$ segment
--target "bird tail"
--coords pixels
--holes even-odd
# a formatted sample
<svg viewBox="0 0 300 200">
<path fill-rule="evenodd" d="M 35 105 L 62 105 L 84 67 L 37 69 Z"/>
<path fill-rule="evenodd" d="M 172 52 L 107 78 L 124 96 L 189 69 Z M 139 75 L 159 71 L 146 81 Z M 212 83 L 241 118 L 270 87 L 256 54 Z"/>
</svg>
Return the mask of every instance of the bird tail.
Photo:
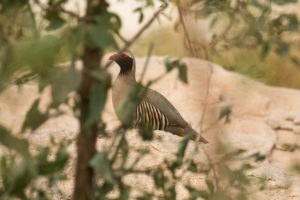
<svg viewBox="0 0 300 200">
<path fill-rule="evenodd" d="M 184 131 L 185 135 L 187 135 L 192 136 L 190 137 L 194 140 L 196 140 L 199 134 L 198 132 L 193 129 L 189 124 L 185 129 L 184 127 Z M 200 135 L 200 137 L 199 141 L 204 143 L 208 143 L 208 142 L 205 138 Z"/>
</svg>

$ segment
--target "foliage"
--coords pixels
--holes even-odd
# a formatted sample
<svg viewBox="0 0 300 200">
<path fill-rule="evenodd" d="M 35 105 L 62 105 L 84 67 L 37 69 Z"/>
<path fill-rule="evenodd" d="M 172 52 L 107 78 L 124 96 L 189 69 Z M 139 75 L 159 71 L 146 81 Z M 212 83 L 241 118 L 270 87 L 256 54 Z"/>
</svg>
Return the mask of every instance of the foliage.
<svg viewBox="0 0 300 200">
<path fill-rule="evenodd" d="M 227 68 L 247 75 L 269 84 L 273 85 L 299 88 L 299 43 L 299 16 L 296 10 L 290 9 L 287 6 L 292 6 L 297 7 L 297 1 L 273 1 L 269 0 L 261 1 L 256 0 L 244 1 L 240 0 L 232 1 L 200 1 L 196 0 L 179 3 L 181 12 L 183 16 L 182 22 L 184 22 L 183 28 L 196 30 L 193 32 L 185 32 L 185 45 L 193 56 L 199 57 L 211 60 Z M 200 26 L 200 29 L 194 26 Z M 281 74 L 284 70 L 284 76 Z"/>
<path fill-rule="evenodd" d="M 186 152 L 191 142 L 188 138 L 183 138 L 173 159 L 165 159 L 158 168 L 141 169 L 137 167 L 143 158 L 151 151 L 147 148 L 135 149 L 129 145 L 126 134 L 131 127 L 123 125 L 114 130 L 111 142 L 95 153 L 95 141 L 88 141 L 98 134 L 102 137 L 109 138 L 104 129 L 106 125 L 102 118 L 102 114 L 107 98 L 107 93 L 111 86 L 111 77 L 104 67 L 99 67 L 103 54 L 109 50 L 118 50 L 120 45 L 117 38 L 123 38 L 120 34 L 121 20 L 117 14 L 109 11 L 107 2 L 103 0 L 87 0 L 87 13 L 83 16 L 64 9 L 69 0 L 49 0 L 45 2 L 37 0 L 2 0 L 0 4 L 0 52 L 1 56 L 0 71 L 0 91 L 4 90 L 12 84 L 22 85 L 30 81 L 37 82 L 40 94 L 44 92 L 47 88 L 51 89 L 51 103 L 41 110 L 42 94 L 37 97 L 28 111 L 21 129 L 15 133 L 0 125 L 1 156 L 0 161 L 0 198 L 11 199 L 53 199 L 55 195 L 63 199 L 67 199 L 56 183 L 67 179 L 64 170 L 69 160 L 68 147 L 74 141 L 64 141 L 41 147 L 33 152 L 34 147 L 24 135 L 26 131 L 32 134 L 45 122 L 51 118 L 64 114 L 63 106 L 67 107 L 80 123 L 80 136 L 84 135 L 87 139 L 85 149 L 78 145 L 78 152 L 84 152 L 93 157 L 88 160 L 87 172 L 95 171 L 96 175 L 85 185 L 91 185 L 89 197 L 93 199 L 128 199 L 132 197 L 135 187 L 127 184 L 123 179 L 128 175 L 142 174 L 150 177 L 157 192 L 140 191 L 138 199 L 177 199 L 177 184 L 182 182 L 191 199 L 247 199 L 247 192 L 252 180 L 244 174 L 253 167 L 246 160 L 260 163 L 266 156 L 260 154 L 246 155 L 244 150 L 222 150 L 222 159 L 215 163 L 211 162 L 210 157 L 206 154 L 207 164 L 198 163 Z M 294 32 L 298 30 L 298 19 L 293 15 L 282 15 L 273 19 L 266 18 L 261 21 L 252 19 L 253 15 L 241 6 L 239 11 L 241 19 L 254 26 L 247 26 L 247 34 L 234 36 L 233 41 L 239 41 L 244 40 L 246 36 L 250 38 L 254 37 L 254 45 L 262 46 L 262 57 L 266 57 L 271 49 L 283 56 L 288 54 L 291 44 L 283 40 L 277 40 L 283 32 Z M 134 100 L 140 100 L 143 96 L 143 88 L 148 87 L 173 69 L 177 69 L 179 79 L 188 84 L 187 69 L 184 63 L 175 58 L 167 57 L 165 61 L 166 73 L 144 85 L 139 81 L 130 97 Z M 231 23 L 236 21 L 237 16 L 228 1 L 204 1 L 204 9 L 200 13 L 207 16 L 217 12 L 228 15 Z M 205 187 L 199 188 L 182 181 L 186 173 L 200 174 L 205 177 Z M 132 11 L 139 13 L 139 24 L 144 21 L 144 10 L 152 7 L 158 3 L 167 3 L 163 0 L 159 1 L 143 0 L 139 6 Z M 141 139 L 146 140 L 154 139 L 152 127 L 143 127 L 139 130 Z M 231 111 L 230 107 L 224 107 L 220 112 L 219 120 L 224 119 L 228 122 Z M 262 18 L 270 11 L 261 8 L 262 4 L 256 1 L 250 1 L 249 5 L 256 7 L 263 13 Z M 229 163 L 237 159 L 243 161 L 239 167 L 233 169 Z M 205 152 L 201 145 L 193 142 L 195 148 L 191 155 L 201 151 Z M 66 67 L 57 64 L 63 60 L 61 54 L 70 59 Z M 76 60 L 83 60 L 84 68 L 80 70 L 76 68 Z M 133 162 L 129 162 L 129 153 L 137 155 Z M 152 52 L 152 46 L 150 46 L 145 69 Z M 256 29 L 257 24 L 263 28 L 261 32 Z M 286 3 L 282 1 L 273 1 L 280 5 Z M 264 40 L 265 34 L 273 40 Z M 32 7 L 36 7 L 41 10 L 37 13 Z M 130 44 L 125 40 L 125 47 Z M 78 137 L 78 144 L 82 138 Z M 89 145 L 94 145 L 91 149 Z"/>
</svg>

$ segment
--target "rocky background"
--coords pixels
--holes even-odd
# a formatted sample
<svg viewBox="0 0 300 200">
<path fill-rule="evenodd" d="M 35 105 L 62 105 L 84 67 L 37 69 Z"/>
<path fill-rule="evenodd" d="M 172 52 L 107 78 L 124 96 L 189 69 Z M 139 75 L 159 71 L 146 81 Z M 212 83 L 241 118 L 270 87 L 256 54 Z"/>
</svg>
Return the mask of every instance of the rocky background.
<svg viewBox="0 0 300 200">
<path fill-rule="evenodd" d="M 160 92 L 169 99 L 187 121 L 198 131 L 202 125 L 202 130 L 207 130 L 202 134 L 210 143 L 206 145 L 202 145 L 199 152 L 195 156 L 191 154 L 196 143 L 190 141 L 186 157 L 192 156 L 194 161 L 199 165 L 205 165 L 208 161 L 203 151 L 208 153 L 213 161 L 218 158 L 216 149 L 220 143 L 231 148 L 246 149 L 245 154 L 251 155 L 258 152 L 267 157 L 263 161 L 255 163 L 255 168 L 247 172 L 247 176 L 256 179 L 264 178 L 266 182 L 264 190 L 258 190 L 253 184 L 253 190 L 249 190 L 253 199 L 295 200 L 300 198 L 300 175 L 290 170 L 295 163 L 300 163 L 300 91 L 284 88 L 270 87 L 247 78 L 241 75 L 227 71 L 221 67 L 212 63 L 192 58 L 186 58 L 182 60 L 188 66 L 188 84 L 182 83 L 177 77 L 177 72 L 173 71 L 150 87 Z M 37 96 L 37 85 L 32 82 L 19 88 L 13 85 L 0 95 L 0 123 L 16 132 L 20 131 L 26 113 Z M 150 147 L 150 154 L 137 164 L 139 168 L 154 168 L 160 165 L 164 159 L 173 158 L 181 138 L 162 131 L 155 131 L 155 139 L 150 142 L 143 142 L 134 129 L 126 134 L 132 148 Z M 69 139 L 74 140 L 78 131 L 78 122 L 70 113 L 65 115 L 49 120 L 33 133 L 27 132 L 21 136 L 29 139 L 32 152 L 37 151 L 39 146 L 50 145 L 52 136 L 57 141 Z M 75 143 L 68 148 L 71 158 L 65 171 L 68 175 L 68 180 L 61 183 L 59 187 L 63 188 L 66 198 L 70 198 L 72 193 L 75 155 Z M 177 183 L 178 199 L 187 198 L 187 192 L 181 184 L 187 182 L 198 188 L 204 187 L 206 178 L 202 175 L 187 174 L 182 177 L 182 183 Z M 139 189 L 154 192 L 154 184 L 149 177 L 142 175 L 129 175 L 124 178 L 127 183 L 136 187 L 137 193 Z M 152 80 L 165 72 L 163 57 L 151 57 L 144 81 Z M 107 131 L 111 132 L 119 123 L 112 108 L 111 97 L 109 96 L 103 116 L 107 126 Z M 232 112 L 229 119 L 229 123 L 225 123 L 224 119 L 220 121 L 217 120 L 222 107 L 230 107 Z M 39 109 L 43 110 L 50 101 L 50 87 L 43 94 L 43 101 Z M 144 58 L 137 58 L 137 79 L 139 79 L 145 60 Z M 98 137 L 97 145 L 99 149 L 106 147 L 110 140 Z M 109 69 L 115 78 L 119 70 L 116 65 L 112 65 Z M 130 155 L 128 160 L 134 160 L 135 155 Z M 204 117 L 202 121 L 203 110 L 205 110 Z M 82 64 L 77 63 L 79 69 Z M 63 197 L 53 197 L 58 199 Z"/>
</svg>

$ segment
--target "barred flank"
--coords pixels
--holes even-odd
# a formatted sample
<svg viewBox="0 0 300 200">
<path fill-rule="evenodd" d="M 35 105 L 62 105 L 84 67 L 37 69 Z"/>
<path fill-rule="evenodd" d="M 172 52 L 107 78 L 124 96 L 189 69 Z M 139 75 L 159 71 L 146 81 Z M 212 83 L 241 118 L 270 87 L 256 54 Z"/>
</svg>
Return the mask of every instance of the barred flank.
<svg viewBox="0 0 300 200">
<path fill-rule="evenodd" d="M 137 107 L 136 111 L 135 126 L 142 123 L 148 124 L 149 122 L 153 127 L 153 129 L 163 130 L 167 127 L 169 123 L 168 120 L 160 110 L 153 105 L 145 101 L 142 101 Z"/>
</svg>

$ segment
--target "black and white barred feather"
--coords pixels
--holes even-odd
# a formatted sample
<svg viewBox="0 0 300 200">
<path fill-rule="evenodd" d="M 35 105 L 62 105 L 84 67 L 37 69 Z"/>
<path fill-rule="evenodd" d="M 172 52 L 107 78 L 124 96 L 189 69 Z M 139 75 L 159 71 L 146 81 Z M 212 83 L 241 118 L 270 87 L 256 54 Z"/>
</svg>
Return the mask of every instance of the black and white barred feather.
<svg viewBox="0 0 300 200">
<path fill-rule="evenodd" d="M 156 107 L 150 103 L 146 101 L 141 101 L 141 103 L 137 106 L 135 120 L 134 125 L 137 126 L 140 124 L 148 124 L 152 125 L 153 129 L 156 130 L 165 130 L 166 128 L 169 124 L 169 122 L 166 116 Z"/>
</svg>

